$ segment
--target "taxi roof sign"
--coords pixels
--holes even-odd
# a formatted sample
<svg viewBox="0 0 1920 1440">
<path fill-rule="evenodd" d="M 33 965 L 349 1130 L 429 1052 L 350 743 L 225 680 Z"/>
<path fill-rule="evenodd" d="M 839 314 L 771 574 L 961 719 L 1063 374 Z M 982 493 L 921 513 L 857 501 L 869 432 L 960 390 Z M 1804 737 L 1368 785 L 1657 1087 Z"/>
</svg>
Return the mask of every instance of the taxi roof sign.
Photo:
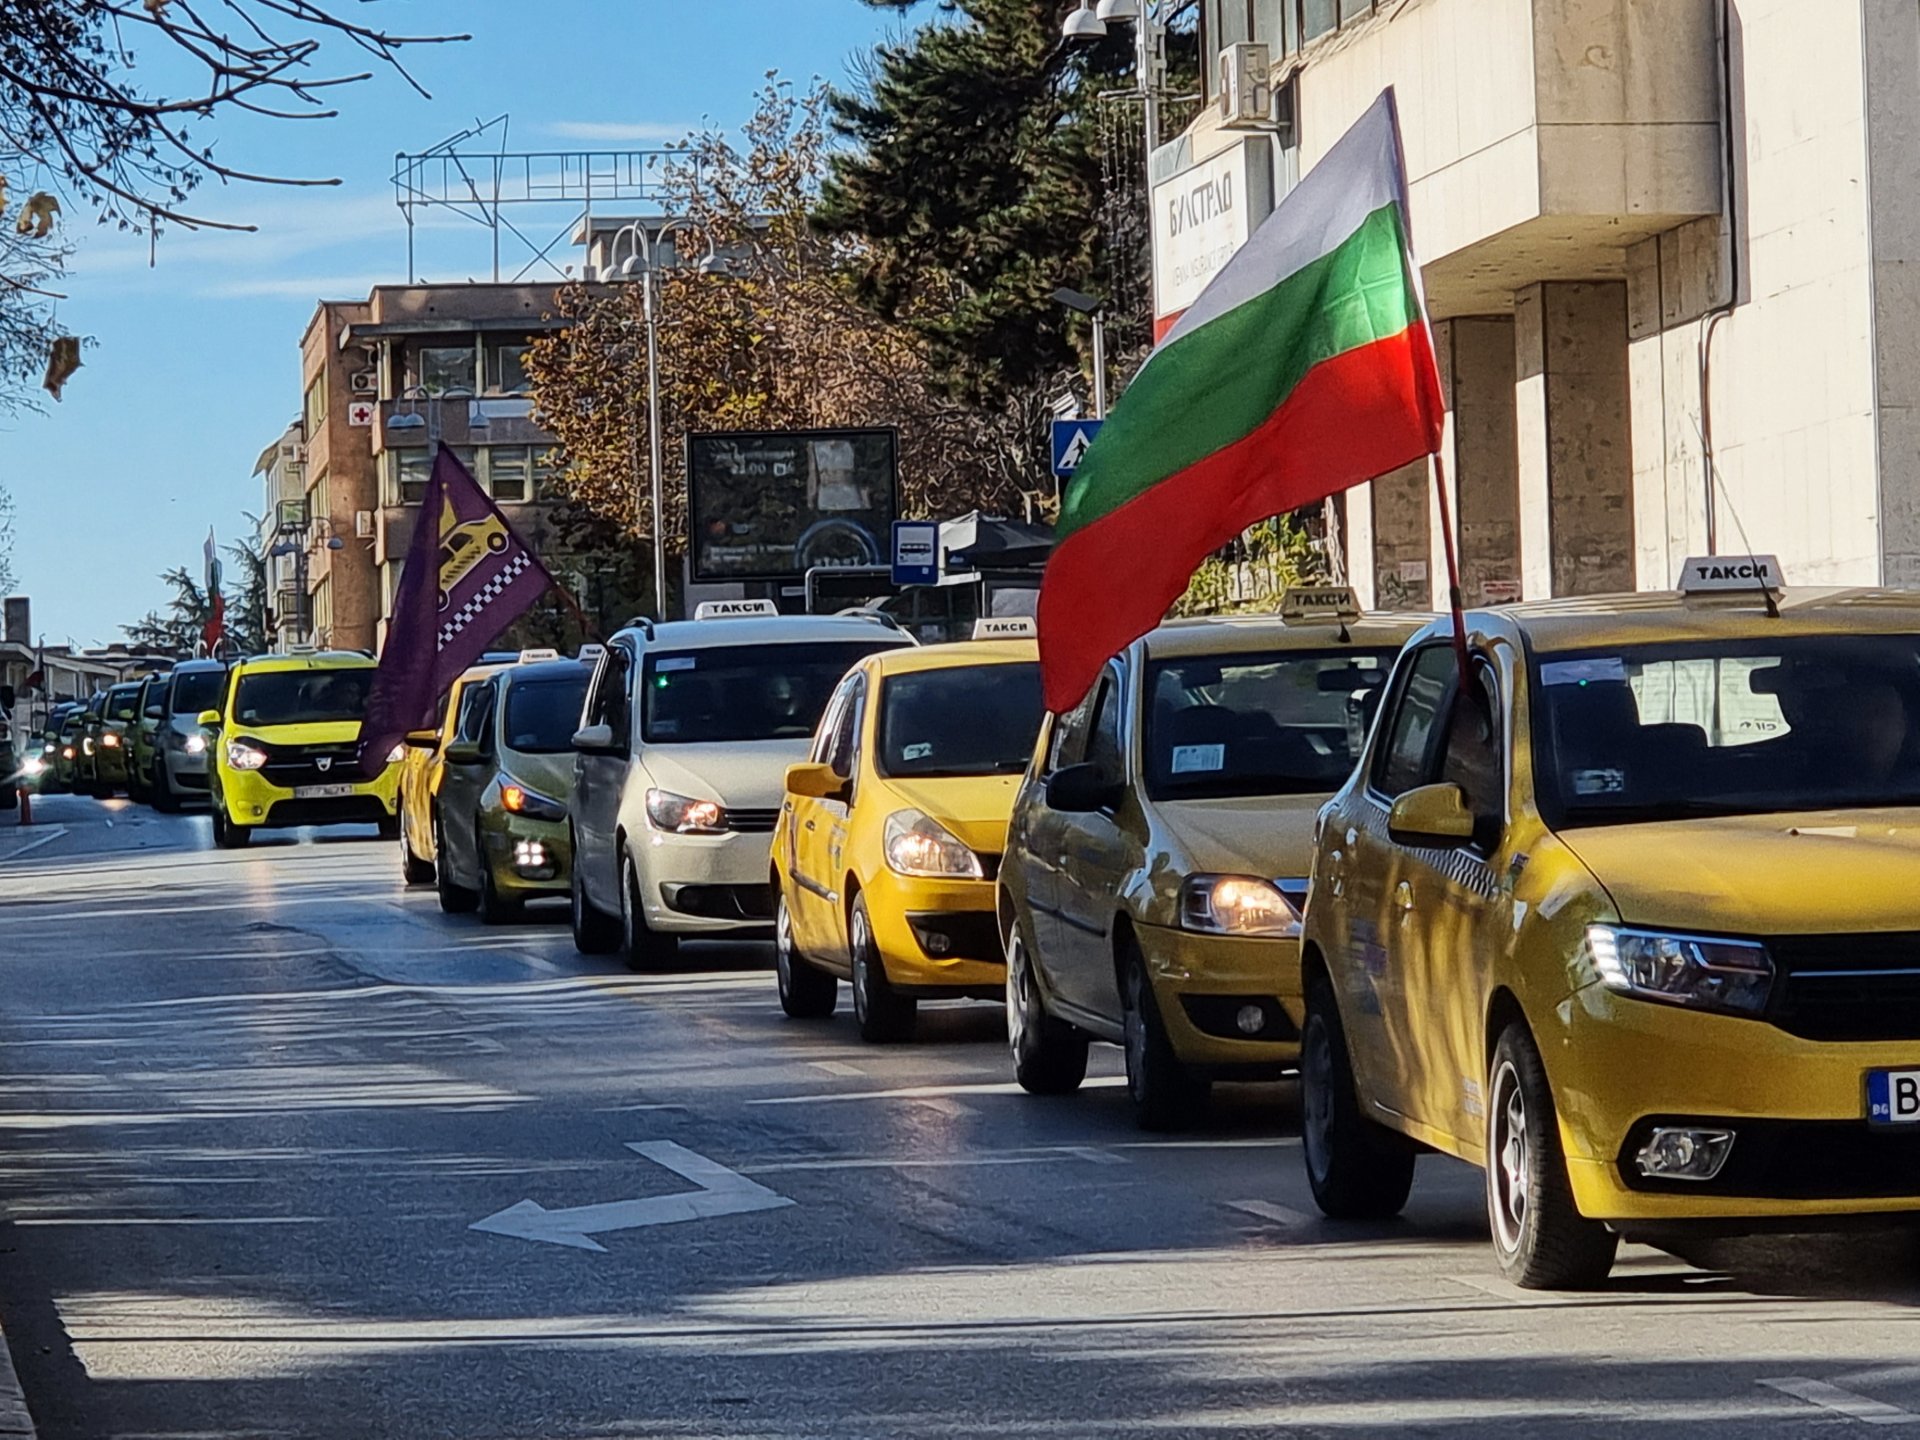
<svg viewBox="0 0 1920 1440">
<path fill-rule="evenodd" d="M 518 664 L 529 664 L 557 660 L 561 658 L 558 649 L 543 647 L 531 647 L 522 649 L 518 657 Z"/>
<path fill-rule="evenodd" d="M 585 643 L 580 648 L 576 658 L 582 662 L 597 663 L 605 653 L 605 646 L 597 643 Z"/>
<path fill-rule="evenodd" d="M 1683 594 L 1761 591 L 1770 594 L 1783 587 L 1782 573 L 1778 558 L 1772 555 L 1731 555 L 1721 556 L 1690 557 L 1682 564 L 1677 589 Z"/>
<path fill-rule="evenodd" d="M 1036 618 L 1031 617 L 984 617 L 976 620 L 970 637 L 976 641 L 1036 638 L 1038 633 Z"/>
<path fill-rule="evenodd" d="M 695 609 L 694 619 L 698 621 L 733 618 L 777 616 L 779 612 L 775 603 L 769 599 L 753 599 L 749 600 L 720 600 L 701 602 Z"/>
<path fill-rule="evenodd" d="M 1298 586 L 1287 589 L 1282 599 L 1280 617 L 1286 623 L 1337 623 L 1343 625 L 1361 619 L 1362 611 L 1356 592 L 1349 586 Z"/>
</svg>

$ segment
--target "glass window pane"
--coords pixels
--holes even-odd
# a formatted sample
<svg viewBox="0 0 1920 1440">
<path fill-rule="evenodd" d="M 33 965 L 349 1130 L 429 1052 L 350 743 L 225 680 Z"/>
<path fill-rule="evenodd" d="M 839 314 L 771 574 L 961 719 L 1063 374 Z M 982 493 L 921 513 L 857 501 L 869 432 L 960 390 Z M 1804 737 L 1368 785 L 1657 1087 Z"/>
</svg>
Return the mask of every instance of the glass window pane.
<svg viewBox="0 0 1920 1440">
<path fill-rule="evenodd" d="M 1373 8 L 1373 0 L 1339 0 L 1340 20 L 1342 24 L 1351 23 L 1370 14 Z"/>
<path fill-rule="evenodd" d="M 425 347 L 419 353 L 419 383 L 429 395 L 441 395 L 454 391 L 475 392 L 475 354 L 471 346 L 456 347 Z"/>
<path fill-rule="evenodd" d="M 425 450 L 409 451 L 390 452 L 395 455 L 400 503 L 410 505 L 420 504 L 424 499 L 431 468 L 429 456 Z"/>
<path fill-rule="evenodd" d="M 524 502 L 528 497 L 529 471 L 529 450 L 525 447 L 492 447 L 488 452 L 491 495 L 498 501 L 513 503 Z"/>
<path fill-rule="evenodd" d="M 525 357 L 530 347 L 523 343 L 489 345 L 487 352 L 487 393 L 502 394 L 524 394 L 532 388 L 525 368 Z"/>
<path fill-rule="evenodd" d="M 1304 38 L 1309 40 L 1335 29 L 1338 21 L 1336 0 L 1303 0 Z"/>
<path fill-rule="evenodd" d="M 1377 757 L 1375 787 L 1390 800 L 1426 782 L 1434 728 L 1457 661 L 1450 645 L 1440 644 L 1427 647 L 1416 658 L 1398 699 L 1387 741 Z"/>
<path fill-rule="evenodd" d="M 1253 39 L 1268 45 L 1275 59 L 1298 47 L 1297 0 L 1253 0 L 1254 30 Z"/>
<path fill-rule="evenodd" d="M 1249 34 L 1248 0 L 1218 0 L 1214 12 L 1216 24 L 1213 33 L 1220 48 L 1246 42 L 1253 37 Z"/>
</svg>

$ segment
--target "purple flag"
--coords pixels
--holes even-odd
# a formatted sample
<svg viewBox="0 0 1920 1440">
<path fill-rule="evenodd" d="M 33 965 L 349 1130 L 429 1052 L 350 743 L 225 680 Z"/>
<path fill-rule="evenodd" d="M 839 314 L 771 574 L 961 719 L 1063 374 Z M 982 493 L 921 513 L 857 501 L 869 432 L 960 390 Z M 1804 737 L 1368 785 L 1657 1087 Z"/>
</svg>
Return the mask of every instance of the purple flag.
<svg viewBox="0 0 1920 1440">
<path fill-rule="evenodd" d="M 462 672 L 477 662 L 497 636 L 529 609 L 554 581 L 455 455 L 443 444 L 439 449 L 395 594 L 393 613 L 362 723 L 360 757 L 363 774 L 378 776 L 393 748 L 411 731 L 433 726 L 437 702 Z"/>
</svg>

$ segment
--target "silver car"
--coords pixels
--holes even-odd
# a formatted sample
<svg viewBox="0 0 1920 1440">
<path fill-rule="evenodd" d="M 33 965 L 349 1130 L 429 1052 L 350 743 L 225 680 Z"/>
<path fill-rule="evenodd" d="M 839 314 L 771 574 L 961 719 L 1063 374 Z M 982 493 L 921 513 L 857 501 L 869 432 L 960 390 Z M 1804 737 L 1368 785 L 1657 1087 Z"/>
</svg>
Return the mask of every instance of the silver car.
<svg viewBox="0 0 1920 1440">
<path fill-rule="evenodd" d="M 209 737 L 196 718 L 205 710 L 223 708 L 229 670 L 223 661 L 193 660 L 177 664 L 165 689 L 149 696 L 149 707 L 164 712 L 153 717 L 157 724 L 151 799 L 156 811 L 177 812 L 188 799 L 205 799 L 209 792 L 208 765 Z"/>
</svg>

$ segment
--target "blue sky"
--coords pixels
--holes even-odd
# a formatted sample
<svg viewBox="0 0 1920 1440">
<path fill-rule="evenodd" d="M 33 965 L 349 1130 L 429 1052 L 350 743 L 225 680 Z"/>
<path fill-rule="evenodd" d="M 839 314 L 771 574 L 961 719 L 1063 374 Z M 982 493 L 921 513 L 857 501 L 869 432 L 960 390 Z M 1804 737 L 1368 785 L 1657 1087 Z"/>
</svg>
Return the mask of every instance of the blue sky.
<svg viewBox="0 0 1920 1440">
<path fill-rule="evenodd" d="M 239 168 L 341 178 L 341 187 L 310 190 L 204 187 L 194 199 L 206 214 L 258 224 L 258 235 L 171 232 L 148 269 L 147 244 L 91 228 L 91 217 L 68 210 L 81 246 L 59 315 L 63 328 L 98 340 L 60 402 L 43 415 L 0 419 L 0 479 L 17 503 L 13 570 L 49 643 L 120 640 L 119 628 L 165 600 L 158 573 L 178 563 L 196 569 L 209 524 L 224 542 L 243 533 L 245 513 L 263 508 L 252 464 L 299 410 L 298 340 L 318 298 L 363 298 L 372 284 L 405 281 L 405 232 L 390 183 L 395 152 L 421 150 L 478 121 L 511 114 L 510 149 L 543 150 L 650 144 L 710 122 L 729 129 L 745 119 L 768 69 L 797 81 L 844 78 L 850 57 L 898 28 L 899 18 L 850 0 L 400 0 L 366 6 L 341 0 L 366 20 L 411 33 L 472 32 L 468 44 L 425 48 L 410 61 L 431 101 L 384 75 L 340 94 L 341 118 L 298 125 L 222 122 L 218 155 Z M 487 233 L 454 225 L 422 234 L 421 273 L 434 280 L 488 276 Z M 359 68 L 343 51 L 340 68 Z"/>
</svg>

